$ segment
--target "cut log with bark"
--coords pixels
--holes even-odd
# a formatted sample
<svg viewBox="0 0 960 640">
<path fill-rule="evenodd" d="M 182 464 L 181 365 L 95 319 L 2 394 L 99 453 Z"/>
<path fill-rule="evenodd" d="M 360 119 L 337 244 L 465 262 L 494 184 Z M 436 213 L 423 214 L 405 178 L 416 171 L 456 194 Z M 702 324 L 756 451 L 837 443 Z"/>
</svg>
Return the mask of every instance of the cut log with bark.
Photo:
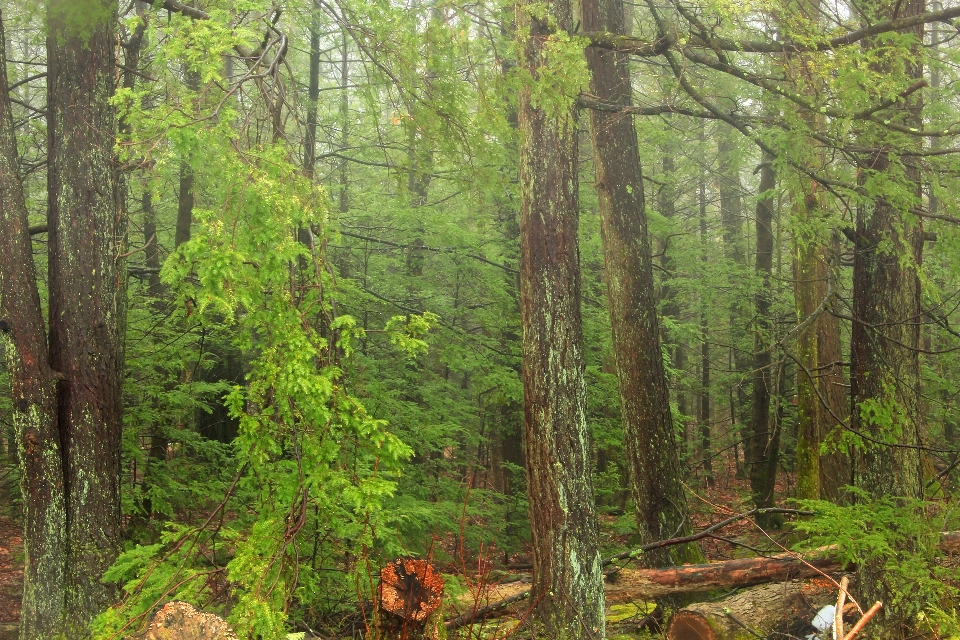
<svg viewBox="0 0 960 640">
<path fill-rule="evenodd" d="M 640 569 L 633 577 L 633 581 L 643 596 L 651 599 L 670 595 L 728 589 L 816 576 L 850 570 L 852 566 L 840 562 L 835 555 L 836 546 L 822 548 L 816 556 L 805 558 L 796 553 L 785 553 L 766 557 L 739 559 L 721 562 L 659 569 Z M 939 546 L 942 552 L 960 552 L 960 532 L 943 533 Z"/>
<path fill-rule="evenodd" d="M 820 609 L 836 600 L 836 586 L 831 580 L 818 579 L 811 581 L 792 581 L 756 586 L 719 601 L 691 604 L 678 611 L 671 617 L 666 633 L 666 640 L 743 640 L 768 637 L 773 632 L 803 636 L 814 631 L 810 623 Z"/>
</svg>

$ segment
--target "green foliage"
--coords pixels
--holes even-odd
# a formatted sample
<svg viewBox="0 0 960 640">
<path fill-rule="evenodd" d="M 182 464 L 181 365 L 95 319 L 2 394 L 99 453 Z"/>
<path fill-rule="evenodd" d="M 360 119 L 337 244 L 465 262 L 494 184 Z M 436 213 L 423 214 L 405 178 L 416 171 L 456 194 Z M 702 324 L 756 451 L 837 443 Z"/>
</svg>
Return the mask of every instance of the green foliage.
<svg viewBox="0 0 960 640">
<path fill-rule="evenodd" d="M 884 603 L 884 608 L 902 620 L 918 620 L 939 626 L 938 634 L 956 633 L 960 620 L 956 606 L 959 590 L 948 581 L 954 572 L 937 562 L 937 547 L 942 531 L 957 528 L 958 514 L 942 503 L 930 503 L 887 496 L 871 499 L 868 492 L 854 487 L 847 487 L 856 503 L 846 506 L 815 500 L 798 500 L 801 509 L 817 511 L 815 517 L 795 522 L 796 528 L 808 536 L 796 550 L 813 552 L 822 546 L 837 545 L 836 557 L 840 562 L 861 565 L 868 563 L 882 567 L 881 574 L 870 574 L 870 578 L 882 580 L 886 592 L 890 594 L 890 601 Z M 864 609 L 871 603 L 860 602 Z"/>
</svg>

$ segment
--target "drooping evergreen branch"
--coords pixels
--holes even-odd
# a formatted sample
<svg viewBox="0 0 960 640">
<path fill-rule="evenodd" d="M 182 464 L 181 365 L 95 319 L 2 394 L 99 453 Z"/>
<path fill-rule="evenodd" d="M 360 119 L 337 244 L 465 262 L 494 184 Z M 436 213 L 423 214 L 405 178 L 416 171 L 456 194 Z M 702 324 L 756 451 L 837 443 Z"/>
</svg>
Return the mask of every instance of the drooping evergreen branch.
<svg viewBox="0 0 960 640">
<path fill-rule="evenodd" d="M 918 15 L 880 22 L 825 40 L 804 43 L 794 40 L 775 41 L 769 40 L 738 40 L 714 36 L 709 28 L 703 24 L 682 3 L 674 2 L 675 6 L 681 15 L 697 29 L 691 41 L 691 45 L 719 51 L 749 53 L 790 53 L 830 51 L 859 42 L 869 37 L 935 22 L 944 22 L 960 17 L 960 7 L 954 7 Z M 653 41 L 603 32 L 585 32 L 576 35 L 589 39 L 591 46 L 619 51 L 642 57 L 658 56 L 672 44 L 672 37 L 662 36 Z"/>
</svg>

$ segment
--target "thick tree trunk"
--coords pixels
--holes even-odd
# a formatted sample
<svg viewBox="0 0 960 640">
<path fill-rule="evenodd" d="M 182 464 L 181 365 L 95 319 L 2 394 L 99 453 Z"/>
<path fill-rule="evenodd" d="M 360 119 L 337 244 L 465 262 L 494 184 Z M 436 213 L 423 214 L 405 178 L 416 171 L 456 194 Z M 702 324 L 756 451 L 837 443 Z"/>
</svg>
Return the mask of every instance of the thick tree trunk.
<svg viewBox="0 0 960 640">
<path fill-rule="evenodd" d="M 754 506 L 761 508 L 774 506 L 774 489 L 776 477 L 776 466 L 768 463 L 771 458 L 776 459 L 779 453 L 779 439 L 774 436 L 770 421 L 770 400 L 775 378 L 772 361 L 773 328 L 770 315 L 772 302 L 770 292 L 773 257 L 773 217 L 774 198 L 770 192 L 776 187 L 776 178 L 772 164 L 772 158 L 765 157 L 760 169 L 759 192 L 769 194 L 758 200 L 756 206 L 756 247 L 755 270 L 758 277 L 759 290 L 755 298 L 755 344 L 754 348 L 751 433 L 748 444 L 749 473 Z M 779 524 L 780 514 L 757 514 L 757 523 L 763 527 Z"/>
<path fill-rule="evenodd" d="M 820 394 L 825 401 L 818 404 L 818 425 L 819 443 L 830 443 L 830 450 L 820 455 L 820 498 L 837 502 L 842 498 L 843 488 L 853 482 L 849 456 L 836 446 L 842 425 L 837 419 L 846 420 L 848 415 L 847 378 L 843 361 L 839 318 L 829 313 L 823 313 L 816 323 L 819 377 L 817 381 Z M 838 254 L 840 250 L 838 233 L 834 232 L 830 245 L 823 248 L 823 260 L 829 261 L 829 253 Z"/>
<path fill-rule="evenodd" d="M 0 251 L 0 338 L 10 371 L 12 387 L 12 417 L 16 440 L 23 500 L 24 566 L 20 637 L 24 640 L 38 640 L 56 637 L 63 629 L 64 603 L 64 574 L 66 566 L 66 521 L 61 443 L 57 419 L 57 385 L 60 375 L 51 368 L 29 232 L 29 222 L 19 171 L 19 159 L 9 99 L 5 91 L 0 98 Z M 8 87 L 5 44 L 2 21 L 0 17 L 0 58 L 0 86 Z"/>
<path fill-rule="evenodd" d="M 641 543 L 651 542 L 690 532 L 684 489 L 681 483 L 677 442 L 673 426 L 660 341 L 656 291 L 654 285 L 637 135 L 632 116 L 621 113 L 591 110 L 590 119 L 607 288 L 607 296 L 628 467 Z M 603 100 L 627 107 L 632 103 L 628 55 L 591 46 L 585 52 L 592 76 L 591 91 Z M 625 32 L 623 0 L 582 0 L 583 28 L 588 31 Z M 695 561 L 702 557 L 695 544 L 676 546 L 643 556 L 647 566 L 665 566 Z"/>
<path fill-rule="evenodd" d="M 821 446 L 826 439 L 837 437 L 838 419 L 846 415 L 846 398 L 844 373 L 840 364 L 842 359 L 839 320 L 831 313 L 820 314 L 799 338 L 794 352 L 800 364 L 797 374 L 797 397 L 798 413 L 796 455 L 797 483 L 796 497 L 801 498 L 839 500 L 841 488 L 851 482 L 847 457 L 839 451 L 821 453 Z M 831 245 L 831 239 L 823 237 L 815 231 L 825 213 L 821 201 L 820 184 L 803 176 L 800 180 L 801 188 L 792 193 L 793 217 L 798 222 L 793 239 L 794 300 L 798 323 L 802 323 L 819 308 L 827 295 L 831 253 L 839 248 Z M 815 80 L 816 74 L 805 68 L 808 59 L 803 56 L 787 56 L 785 64 L 788 77 L 802 78 L 806 96 L 815 100 L 819 89 Z M 802 0 L 797 6 L 804 19 L 815 25 L 820 20 L 821 0 Z M 801 116 L 812 131 L 821 130 L 825 121 L 820 114 L 806 113 Z M 826 163 L 824 151 L 811 151 L 807 161 L 810 166 L 823 167 Z"/>
<path fill-rule="evenodd" d="M 921 222 L 903 211 L 912 204 L 904 199 L 894 203 L 879 197 L 858 207 L 856 214 L 851 351 L 851 428 L 871 438 L 856 455 L 855 484 L 874 497 L 922 498 L 922 460 L 918 446 L 922 442 L 919 409 L 920 284 L 918 274 L 922 258 L 923 234 Z M 920 196 L 920 171 L 916 158 L 901 156 L 896 161 L 889 152 L 895 143 L 888 132 L 874 125 L 860 138 L 860 143 L 879 150 L 861 158 L 861 181 L 867 181 L 872 173 L 894 180 L 902 173 L 918 201 Z M 863 566 L 860 577 L 868 603 L 879 599 L 889 606 L 893 587 L 888 581 L 884 557 Z M 876 0 L 868 5 L 879 19 L 914 16 L 923 12 L 924 0 L 887 1 Z M 878 58 L 876 72 L 919 78 L 922 71 L 917 60 L 919 52 L 915 50 L 905 62 L 889 54 Z M 908 126 L 922 128 L 920 91 L 882 116 Z M 902 613 L 887 605 L 881 613 L 887 633 L 893 633 Z M 924 38 L 922 25 L 909 31 L 917 36 L 914 46 L 918 49 Z M 880 46 L 868 40 L 864 47 Z"/>
<path fill-rule="evenodd" d="M 840 489 L 850 481 L 846 457 L 840 452 L 821 453 L 821 444 L 833 435 L 839 424 L 836 418 L 841 418 L 847 413 L 843 406 L 846 400 L 844 389 L 845 378 L 841 364 L 841 350 L 839 320 L 829 313 L 820 313 L 798 340 L 795 354 L 802 365 L 797 373 L 798 399 L 797 468 L 797 498 L 838 500 L 840 496 Z M 829 264 L 830 247 L 810 239 L 795 242 L 794 257 L 795 303 L 798 322 L 802 323 L 821 306 L 828 292 Z M 807 194 L 806 204 L 798 203 L 794 206 L 805 208 L 804 216 L 815 215 L 808 207 L 819 205 L 815 189 L 812 185 Z"/>
<path fill-rule="evenodd" d="M 757 586 L 715 602 L 702 602 L 689 605 L 678 611 L 671 618 L 665 636 L 667 640 L 752 640 L 757 637 L 771 637 L 771 635 L 794 634 L 801 637 L 813 629 L 811 622 L 821 607 L 836 601 L 837 593 L 833 584 L 825 579 L 815 582 L 792 581 Z"/>
<path fill-rule="evenodd" d="M 59 389 L 59 426 L 65 447 L 66 526 L 68 546 L 65 605 L 67 637 L 84 637 L 86 624 L 114 599 L 114 591 L 99 579 L 116 558 L 121 534 L 119 485 L 121 420 L 121 305 L 123 274 L 117 256 L 123 253 L 113 148 L 117 129 L 115 110 L 109 103 L 115 83 L 116 0 L 84 0 L 82 9 L 74 2 L 51 0 L 48 5 L 48 200 L 51 366 L 64 376 Z"/>
<path fill-rule="evenodd" d="M 531 521 L 535 615 L 551 638 L 605 638 L 604 597 L 591 472 L 591 443 L 586 421 L 583 340 L 581 320 L 578 232 L 577 120 L 575 106 L 533 105 L 533 87 L 528 84 L 520 90 L 518 120 L 520 136 L 521 244 L 521 304 L 526 468 Z M 546 63 L 543 44 L 556 29 L 573 30 L 575 19 L 570 1 L 560 0 L 549 4 L 550 24 L 533 17 L 541 4 L 521 0 L 517 8 L 519 64 L 533 83 L 540 81 L 539 68 Z"/>
</svg>

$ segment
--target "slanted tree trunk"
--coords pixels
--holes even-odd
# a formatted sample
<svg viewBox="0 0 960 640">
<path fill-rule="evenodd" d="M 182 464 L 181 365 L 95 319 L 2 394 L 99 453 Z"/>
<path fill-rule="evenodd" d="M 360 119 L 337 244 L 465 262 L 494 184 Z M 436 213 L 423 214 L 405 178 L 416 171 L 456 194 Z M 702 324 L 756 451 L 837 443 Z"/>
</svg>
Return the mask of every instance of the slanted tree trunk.
<svg viewBox="0 0 960 640">
<path fill-rule="evenodd" d="M 63 631 L 64 601 L 64 574 L 66 567 L 66 518 L 61 444 L 57 418 L 58 412 L 57 386 L 60 374 L 51 368 L 29 232 L 29 222 L 19 171 L 19 159 L 8 93 L 0 95 L 0 251 L 0 336 L 10 370 L 12 393 L 12 420 L 16 438 L 23 501 L 24 565 L 20 639 L 37 640 L 55 637 Z M 0 86 L 8 87 L 4 31 L 0 14 Z"/>
<path fill-rule="evenodd" d="M 779 453 L 779 439 L 774 437 L 770 419 L 770 400 L 775 378 L 772 361 L 773 330 L 770 313 L 772 303 L 770 291 L 774 243 L 773 226 L 774 198 L 771 192 L 776 186 L 776 178 L 771 158 L 765 157 L 760 169 L 759 191 L 767 195 L 757 200 L 755 217 L 756 235 L 756 247 L 755 268 L 759 289 L 755 297 L 755 318 L 754 322 L 755 342 L 754 350 L 751 430 L 748 446 L 749 473 L 754 506 L 762 508 L 774 506 L 774 488 L 776 476 L 776 466 L 768 463 L 771 458 L 775 460 Z M 779 514 L 757 514 L 757 523 L 764 527 L 778 524 Z"/>
<path fill-rule="evenodd" d="M 604 597 L 591 472 L 590 434 L 586 422 L 583 339 L 581 319 L 578 234 L 577 117 L 575 105 L 533 104 L 533 84 L 541 81 L 539 69 L 547 64 L 543 44 L 557 29 L 572 30 L 576 21 L 571 1 L 557 0 L 547 5 L 551 19 L 533 17 L 542 14 L 543 3 L 520 0 L 517 6 L 519 67 L 530 76 L 519 96 L 521 273 L 520 277 L 526 465 L 532 536 L 533 575 L 532 600 L 535 604 L 535 619 L 544 625 L 548 637 L 576 639 L 605 638 Z"/>
<path fill-rule="evenodd" d="M 120 544 L 121 351 L 120 335 L 124 275 L 122 259 L 125 230 L 121 225 L 113 149 L 117 130 L 115 109 L 108 103 L 114 92 L 117 0 L 51 0 L 48 4 L 48 189 L 50 365 L 64 376 L 59 387 L 58 422 L 64 448 L 64 482 L 68 555 L 65 580 L 66 637 L 84 638 L 88 622 L 115 599 L 114 589 L 100 580 L 116 558 Z"/>
<path fill-rule="evenodd" d="M 641 543 L 652 542 L 691 531 L 681 479 L 677 441 L 673 426 L 661 346 L 650 246 L 644 207 L 644 194 L 637 135 L 632 115 L 591 109 L 590 120 L 605 267 L 609 313 L 628 468 Z M 628 54 L 589 46 L 585 52 L 592 77 L 591 90 L 601 100 L 628 107 L 632 101 Z M 583 29 L 625 34 L 623 0 L 582 0 Z M 647 566 L 661 566 L 696 561 L 702 557 L 695 544 L 674 546 L 642 556 Z"/>
</svg>

